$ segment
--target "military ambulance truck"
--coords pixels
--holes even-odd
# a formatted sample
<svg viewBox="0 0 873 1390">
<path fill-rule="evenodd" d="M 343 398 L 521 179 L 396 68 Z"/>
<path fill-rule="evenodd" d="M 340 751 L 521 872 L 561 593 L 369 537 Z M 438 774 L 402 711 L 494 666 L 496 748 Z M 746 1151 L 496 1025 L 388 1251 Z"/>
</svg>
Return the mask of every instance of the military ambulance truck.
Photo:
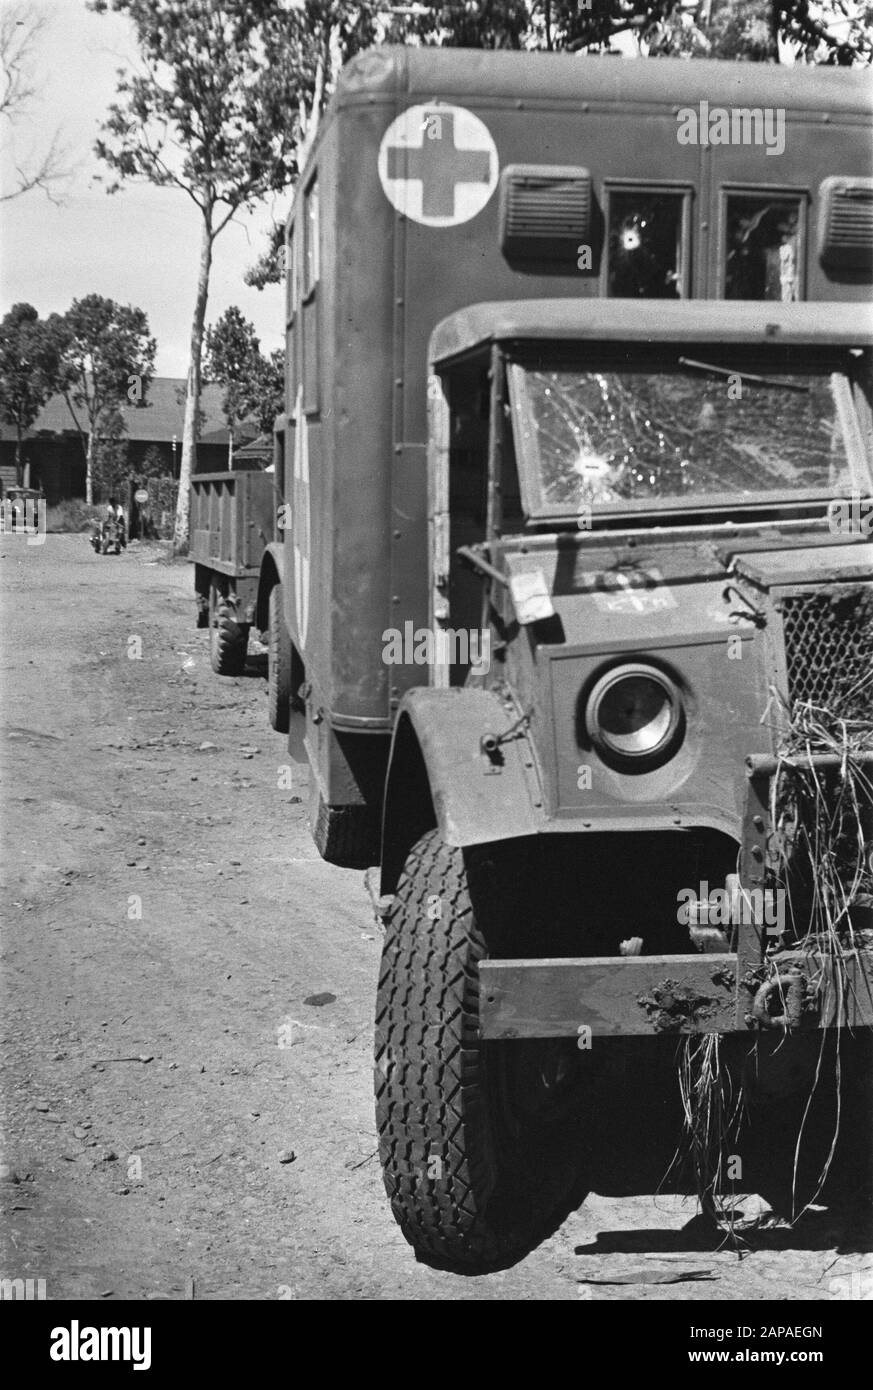
<svg viewBox="0 0 873 1390">
<path fill-rule="evenodd" d="M 870 1025 L 871 653 L 871 248 L 873 236 L 869 84 L 854 72 L 458 51 L 378 49 L 347 65 L 302 173 L 287 229 L 287 386 L 285 482 L 291 525 L 263 554 L 256 621 L 269 630 L 272 721 L 310 768 L 314 841 L 328 861 L 357 867 L 379 862 L 388 912 L 377 1008 L 376 1103 L 385 1181 L 396 1219 L 422 1259 L 468 1271 L 500 1267 L 532 1248 L 594 1183 L 591 1145 L 616 1094 L 630 1123 L 649 1060 L 678 1047 L 711 1040 L 755 1058 L 756 1079 L 789 1050 L 775 1090 L 805 1094 L 822 1047 Z M 827 902 L 823 901 L 810 820 L 824 805 L 831 835 Z"/>
</svg>

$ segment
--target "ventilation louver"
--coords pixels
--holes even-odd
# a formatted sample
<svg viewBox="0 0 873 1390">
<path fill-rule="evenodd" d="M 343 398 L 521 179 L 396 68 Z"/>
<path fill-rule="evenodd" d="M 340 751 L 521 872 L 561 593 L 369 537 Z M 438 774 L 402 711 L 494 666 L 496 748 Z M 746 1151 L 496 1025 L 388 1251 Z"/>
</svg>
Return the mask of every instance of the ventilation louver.
<svg viewBox="0 0 873 1390">
<path fill-rule="evenodd" d="M 501 249 L 507 260 L 532 262 L 555 261 L 565 263 L 569 269 L 576 267 L 580 245 L 590 245 L 592 230 L 592 198 L 590 173 L 584 168 L 572 166 L 509 165 L 502 171 L 500 193 L 500 227 Z"/>
<path fill-rule="evenodd" d="M 873 271 L 873 179 L 864 178 L 830 177 L 823 181 L 820 188 L 819 239 L 819 255 L 822 265 L 827 269 Z"/>
</svg>

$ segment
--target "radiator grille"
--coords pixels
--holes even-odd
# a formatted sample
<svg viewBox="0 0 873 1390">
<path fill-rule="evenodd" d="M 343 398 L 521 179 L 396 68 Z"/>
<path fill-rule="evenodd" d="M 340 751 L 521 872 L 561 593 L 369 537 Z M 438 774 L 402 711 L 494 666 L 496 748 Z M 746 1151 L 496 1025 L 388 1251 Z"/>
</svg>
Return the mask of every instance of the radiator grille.
<svg viewBox="0 0 873 1390">
<path fill-rule="evenodd" d="M 838 717 L 873 717 L 873 586 L 854 587 L 850 589 L 784 597 L 781 604 L 788 679 L 788 693 L 792 707 L 799 701 L 808 701 Z"/>
</svg>

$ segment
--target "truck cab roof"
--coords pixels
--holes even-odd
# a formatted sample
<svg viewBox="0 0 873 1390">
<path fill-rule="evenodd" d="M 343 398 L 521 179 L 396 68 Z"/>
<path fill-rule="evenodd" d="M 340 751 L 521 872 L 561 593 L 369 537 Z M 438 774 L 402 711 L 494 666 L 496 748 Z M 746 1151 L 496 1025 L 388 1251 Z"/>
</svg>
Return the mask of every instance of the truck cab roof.
<svg viewBox="0 0 873 1390">
<path fill-rule="evenodd" d="M 873 345 L 873 313 L 868 305 L 855 304 L 682 301 L 658 301 L 656 314 L 650 301 L 620 299 L 600 300 L 563 298 L 475 303 L 444 318 L 431 335 L 429 357 L 434 366 L 452 361 L 490 343 L 518 340 L 569 342 L 577 340 L 615 340 L 643 342 L 678 341 L 796 345 L 849 348 Z"/>
</svg>

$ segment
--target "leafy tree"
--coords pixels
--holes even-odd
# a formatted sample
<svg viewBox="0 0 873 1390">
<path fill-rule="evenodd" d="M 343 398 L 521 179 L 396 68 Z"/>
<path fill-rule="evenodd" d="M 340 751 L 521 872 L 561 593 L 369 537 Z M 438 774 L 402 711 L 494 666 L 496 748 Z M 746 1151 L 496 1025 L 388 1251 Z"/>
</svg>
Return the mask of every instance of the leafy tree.
<svg viewBox="0 0 873 1390">
<path fill-rule="evenodd" d="M 230 436 L 228 466 L 231 467 L 235 427 L 244 420 L 255 418 L 261 433 L 271 433 L 275 417 L 283 408 L 284 374 L 284 352 L 276 351 L 268 358 L 261 353 L 259 340 L 252 325 L 236 306 L 231 306 L 206 335 L 206 375 L 223 387 L 223 408 Z"/>
<path fill-rule="evenodd" d="M 496 0 L 451 0 L 394 20 L 389 34 L 393 41 L 418 41 L 446 46 L 565 49 L 571 51 L 607 51 L 620 35 L 633 34 L 645 55 L 746 59 L 752 61 L 778 61 L 778 38 L 792 46 L 802 61 L 844 65 L 873 62 L 873 5 L 860 0 L 701 0 L 695 5 L 682 0 L 572 0 L 516 0 L 502 5 Z"/>
<path fill-rule="evenodd" d="M 63 341 L 63 391 L 86 450 L 86 502 L 93 502 L 95 442 L 99 437 L 117 437 L 119 408 L 124 401 L 138 402 L 144 400 L 153 375 L 156 343 L 150 336 L 147 317 L 141 309 L 120 305 L 95 293 L 74 302 L 62 321 Z M 81 425 L 74 406 L 84 412 L 87 428 Z"/>
<path fill-rule="evenodd" d="M 284 224 L 275 220 L 268 236 L 267 246 L 258 259 L 244 274 L 244 283 L 261 291 L 269 284 L 280 284 L 285 272 L 284 251 Z"/>
<path fill-rule="evenodd" d="M 257 372 L 257 365 L 261 358 L 259 340 L 252 325 L 236 306 L 230 306 L 214 326 L 207 330 L 205 343 L 206 349 L 205 365 L 207 378 L 220 384 L 223 389 L 222 405 L 229 433 L 228 454 L 228 468 L 232 467 L 235 428 L 250 414 L 249 405 L 252 384 Z"/>
<path fill-rule="evenodd" d="M 196 446 L 203 341 L 213 250 L 216 239 L 238 211 L 289 185 L 296 175 L 297 113 L 300 96 L 313 88 L 318 55 L 308 16 L 311 3 L 299 9 L 275 0 L 90 0 L 93 10 L 126 12 L 133 24 L 143 64 L 141 75 L 120 75 L 118 95 L 96 149 L 121 180 L 138 178 L 184 191 L 200 211 L 201 253 L 192 324 L 180 477 L 174 540 L 178 550 L 187 548 L 190 480 Z"/>
<path fill-rule="evenodd" d="M 40 320 L 36 309 L 28 303 L 18 303 L 13 306 L 0 323 L 0 414 L 5 422 L 16 429 L 15 467 L 18 486 L 23 483 L 22 441 L 26 432 L 32 428 L 41 409 L 60 386 L 60 359 L 62 338 L 57 315 L 45 321 Z"/>
<path fill-rule="evenodd" d="M 160 447 L 152 444 L 145 452 L 138 467 L 138 477 L 143 480 L 157 479 L 167 477 L 171 471 Z"/>
<path fill-rule="evenodd" d="M 256 377 L 250 397 L 250 413 L 257 419 L 260 432 L 272 434 L 275 419 L 284 409 L 284 385 L 285 355 L 283 350 L 276 350 L 267 358 L 261 357 L 258 364 Z"/>
<path fill-rule="evenodd" d="M 136 510 L 131 519 L 132 533 L 140 539 L 157 538 L 160 533 L 160 523 L 165 514 L 172 516 L 175 507 L 176 485 L 172 465 L 159 445 L 150 445 L 133 471 L 137 489 L 144 488 L 149 498 L 145 503 L 135 503 Z"/>
<path fill-rule="evenodd" d="M 540 46 L 537 42 L 537 20 L 540 19 L 545 31 L 550 7 L 547 2 L 544 7 L 521 0 L 482 0 L 468 4 L 461 0 L 450 0 L 450 3 L 418 7 L 406 15 L 399 6 L 390 24 L 386 36 L 389 42 L 407 42 L 418 39 L 444 47 L 467 47 L 491 49 L 520 49 Z"/>
<path fill-rule="evenodd" d="M 103 499 L 113 496 L 122 500 L 130 474 L 130 464 L 129 449 L 124 418 L 116 405 L 104 411 L 93 445 L 93 481 L 95 489 Z"/>
<path fill-rule="evenodd" d="M 790 43 L 795 46 L 802 61 L 847 66 L 858 63 L 869 64 L 873 61 L 873 5 L 867 0 L 827 0 L 813 6 L 806 0 L 791 0 L 791 3 L 775 3 L 780 34 Z M 836 26 L 840 32 L 834 34 L 832 26 Z"/>
</svg>

